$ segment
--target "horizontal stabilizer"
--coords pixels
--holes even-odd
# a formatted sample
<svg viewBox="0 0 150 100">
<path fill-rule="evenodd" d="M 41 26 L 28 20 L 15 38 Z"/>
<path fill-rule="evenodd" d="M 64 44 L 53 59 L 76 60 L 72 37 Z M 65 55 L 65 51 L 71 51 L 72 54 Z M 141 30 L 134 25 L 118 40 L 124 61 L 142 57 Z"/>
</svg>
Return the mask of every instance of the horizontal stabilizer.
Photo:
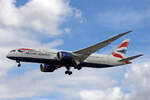
<svg viewBox="0 0 150 100">
<path fill-rule="evenodd" d="M 124 62 L 132 60 L 141 56 L 143 56 L 143 54 L 140 54 L 135 56 L 129 57 L 118 61 L 123 62 Z"/>
</svg>

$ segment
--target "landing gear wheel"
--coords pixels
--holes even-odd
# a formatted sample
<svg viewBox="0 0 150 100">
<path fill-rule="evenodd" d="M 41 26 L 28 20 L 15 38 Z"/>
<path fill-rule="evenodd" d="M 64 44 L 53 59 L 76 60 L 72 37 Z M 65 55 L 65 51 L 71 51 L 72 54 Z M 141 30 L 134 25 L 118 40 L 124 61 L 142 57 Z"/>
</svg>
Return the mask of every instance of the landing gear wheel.
<svg viewBox="0 0 150 100">
<path fill-rule="evenodd" d="M 68 75 L 71 75 L 72 73 L 73 72 L 69 71 Z"/>
<path fill-rule="evenodd" d="M 65 74 L 68 74 L 68 71 L 65 71 Z"/>
<path fill-rule="evenodd" d="M 18 67 L 21 67 L 21 64 L 19 62 Z"/>
<path fill-rule="evenodd" d="M 17 64 L 18 62 L 18 67 L 21 67 L 21 64 L 19 60 L 16 60 Z"/>
<path fill-rule="evenodd" d="M 70 71 L 65 71 L 65 74 L 71 75 L 73 73 Z"/>
<path fill-rule="evenodd" d="M 81 67 L 79 65 L 77 69 L 80 70 L 81 70 Z"/>
<path fill-rule="evenodd" d="M 82 67 L 80 66 L 74 66 L 74 69 L 81 70 Z"/>
</svg>

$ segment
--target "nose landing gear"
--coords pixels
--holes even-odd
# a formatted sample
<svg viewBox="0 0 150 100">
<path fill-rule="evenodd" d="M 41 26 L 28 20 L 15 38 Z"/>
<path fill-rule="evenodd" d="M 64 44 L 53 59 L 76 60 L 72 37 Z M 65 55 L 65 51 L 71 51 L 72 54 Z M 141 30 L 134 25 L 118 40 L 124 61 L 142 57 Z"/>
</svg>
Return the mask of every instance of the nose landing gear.
<svg viewBox="0 0 150 100">
<path fill-rule="evenodd" d="M 18 67 L 21 67 L 21 64 L 19 62 Z"/>
<path fill-rule="evenodd" d="M 21 65 L 20 61 L 15 61 L 18 63 L 18 67 L 21 67 Z"/>
</svg>

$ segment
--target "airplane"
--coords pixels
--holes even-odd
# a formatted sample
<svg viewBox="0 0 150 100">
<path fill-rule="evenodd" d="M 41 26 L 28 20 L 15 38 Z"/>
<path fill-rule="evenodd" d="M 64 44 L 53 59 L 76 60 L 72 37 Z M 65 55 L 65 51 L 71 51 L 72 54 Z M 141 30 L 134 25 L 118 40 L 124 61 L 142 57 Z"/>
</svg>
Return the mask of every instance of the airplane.
<svg viewBox="0 0 150 100">
<path fill-rule="evenodd" d="M 72 51 L 56 50 L 41 50 L 33 49 L 23 48 L 12 50 L 7 54 L 7 58 L 13 60 L 14 60 L 18 63 L 18 67 L 22 66 L 20 62 L 25 62 L 40 63 L 40 68 L 41 72 L 53 72 L 57 69 L 63 67 L 67 68 L 66 69 L 65 74 L 71 75 L 72 73 L 72 71 L 70 71 L 71 67 L 75 67 L 74 68 L 79 70 L 84 67 L 99 68 L 106 68 L 119 66 L 129 64 L 131 64 L 131 60 L 132 60 L 141 56 L 144 56 L 141 54 L 126 58 L 125 57 L 125 56 L 128 46 L 130 39 L 127 39 L 122 42 L 110 55 L 95 54 L 95 52 L 105 47 L 114 41 L 127 34 L 133 31 L 127 31 L 129 32 L 122 33 L 106 40 L 102 42 L 96 44 L 76 51 L 70 52 Z"/>
</svg>

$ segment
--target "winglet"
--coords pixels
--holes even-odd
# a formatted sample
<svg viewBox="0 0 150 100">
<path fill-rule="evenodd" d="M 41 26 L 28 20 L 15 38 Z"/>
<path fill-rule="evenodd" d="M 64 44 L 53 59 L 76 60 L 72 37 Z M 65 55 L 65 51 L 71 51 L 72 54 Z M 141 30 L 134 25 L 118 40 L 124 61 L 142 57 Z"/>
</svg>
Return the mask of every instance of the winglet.
<svg viewBox="0 0 150 100">
<path fill-rule="evenodd" d="M 119 34 L 118 37 L 120 34 L 120 37 L 129 33 L 133 31 L 130 30 L 124 33 Z"/>
<path fill-rule="evenodd" d="M 132 30 L 129 30 L 128 33 L 133 32 Z"/>
<path fill-rule="evenodd" d="M 111 42 L 118 39 L 123 36 L 133 31 L 128 31 L 124 33 L 122 33 L 113 37 L 108 40 L 104 41 L 104 42 L 108 41 L 112 41 Z"/>
</svg>

